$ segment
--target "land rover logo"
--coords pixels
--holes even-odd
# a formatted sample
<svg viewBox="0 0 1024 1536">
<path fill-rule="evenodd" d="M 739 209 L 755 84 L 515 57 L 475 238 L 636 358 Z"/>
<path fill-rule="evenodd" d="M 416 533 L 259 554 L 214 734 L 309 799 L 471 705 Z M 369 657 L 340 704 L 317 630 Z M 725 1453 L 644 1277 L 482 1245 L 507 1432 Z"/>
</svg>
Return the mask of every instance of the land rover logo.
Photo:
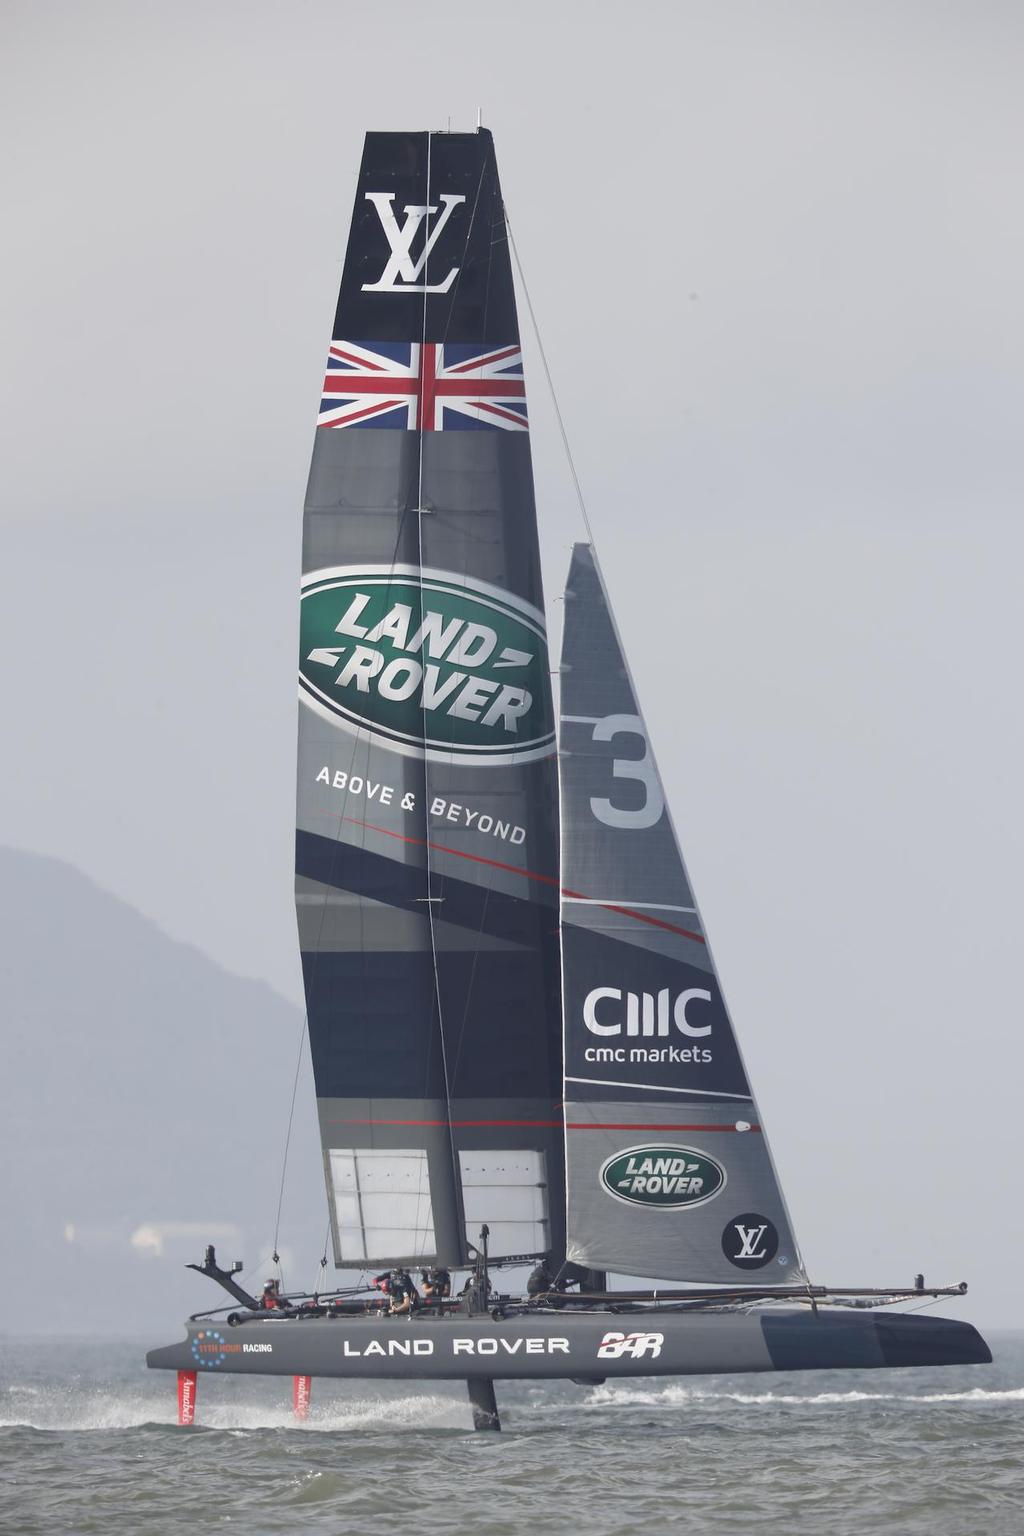
<svg viewBox="0 0 1024 1536">
<path fill-rule="evenodd" d="M 543 614 L 531 605 L 487 583 L 441 571 L 402 565 L 328 568 L 303 577 L 300 634 L 300 697 L 321 715 L 342 728 L 364 730 L 402 754 L 449 760 L 453 756 L 476 763 L 505 763 L 547 756 L 555 748 Z"/>
<path fill-rule="evenodd" d="M 703 1152 L 677 1145 L 648 1145 L 628 1149 L 605 1161 L 600 1171 L 600 1181 L 605 1190 L 615 1198 L 631 1204 L 666 1210 L 690 1208 L 715 1198 L 726 1185 L 726 1172 L 716 1161 Z"/>
</svg>

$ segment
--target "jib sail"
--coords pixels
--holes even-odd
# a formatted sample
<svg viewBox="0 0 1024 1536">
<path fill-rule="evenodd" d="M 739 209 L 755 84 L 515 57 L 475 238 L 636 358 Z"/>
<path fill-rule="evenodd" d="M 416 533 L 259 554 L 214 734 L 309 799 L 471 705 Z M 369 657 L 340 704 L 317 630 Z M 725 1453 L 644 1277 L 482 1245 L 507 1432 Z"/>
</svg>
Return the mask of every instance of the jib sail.
<svg viewBox="0 0 1024 1536">
<path fill-rule="evenodd" d="M 368 134 L 324 383 L 305 511 L 302 578 L 296 896 L 311 1045 L 337 1263 L 429 1259 L 461 1263 L 486 1219 L 494 1255 L 560 1250 L 564 1240 L 554 727 L 536 530 L 525 387 L 505 225 L 492 140 L 478 134 Z"/>
<path fill-rule="evenodd" d="M 561 677 L 562 917 L 569 1257 L 579 1263 L 653 1278 L 708 1282 L 800 1282 L 802 1265 L 664 797 L 663 789 L 594 555 L 588 545 L 576 545 L 567 584 Z"/>
</svg>

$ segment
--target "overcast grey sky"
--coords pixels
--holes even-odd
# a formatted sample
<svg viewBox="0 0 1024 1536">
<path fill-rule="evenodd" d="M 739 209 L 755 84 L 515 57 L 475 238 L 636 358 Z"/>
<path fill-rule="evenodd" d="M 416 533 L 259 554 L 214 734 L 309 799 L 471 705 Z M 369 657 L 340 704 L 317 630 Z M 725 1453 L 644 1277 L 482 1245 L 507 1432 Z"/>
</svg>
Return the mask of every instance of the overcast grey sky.
<svg viewBox="0 0 1024 1536">
<path fill-rule="evenodd" d="M 504 189 L 609 585 L 689 863 L 810 1269 L 818 1280 L 973 1279 L 977 1320 L 1013 1324 L 1022 1242 L 1017 1218 L 1022 734 L 1020 715 L 1024 332 L 1024 7 L 1014 3 L 536 3 L 44 4 L 7 0 L 0 15 L 2 258 L 3 633 L 5 692 L 0 840 L 69 860 L 181 939 L 298 1000 L 300 983 L 291 896 L 296 594 L 302 495 L 364 129 L 474 126 L 478 105 L 495 134 Z M 550 601 L 559 590 L 580 520 L 524 315 L 535 461 Z"/>
</svg>

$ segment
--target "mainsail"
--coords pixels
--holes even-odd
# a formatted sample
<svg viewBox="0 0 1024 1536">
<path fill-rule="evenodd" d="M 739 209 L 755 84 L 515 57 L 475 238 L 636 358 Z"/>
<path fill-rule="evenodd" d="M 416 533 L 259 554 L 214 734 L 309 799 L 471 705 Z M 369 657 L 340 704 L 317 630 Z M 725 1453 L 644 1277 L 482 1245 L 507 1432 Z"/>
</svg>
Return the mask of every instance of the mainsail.
<svg viewBox="0 0 1024 1536">
<path fill-rule="evenodd" d="M 322 398 L 304 515 L 301 623 L 296 897 L 312 1056 L 337 1264 L 355 1265 L 433 1259 L 462 1264 L 486 1219 L 494 1256 L 562 1249 L 564 1238 L 558 930 L 557 809 L 553 722 L 522 359 L 500 188 L 490 134 L 370 133 L 366 139 Z"/>
<path fill-rule="evenodd" d="M 656 1278 L 719 1283 L 799 1283 L 806 1278 L 667 807 L 665 796 L 595 557 L 589 545 L 576 545 L 567 584 L 561 678 L 560 763 L 562 800 L 562 934 L 565 1048 L 565 1100 L 569 1257 L 581 1263 Z"/>
</svg>

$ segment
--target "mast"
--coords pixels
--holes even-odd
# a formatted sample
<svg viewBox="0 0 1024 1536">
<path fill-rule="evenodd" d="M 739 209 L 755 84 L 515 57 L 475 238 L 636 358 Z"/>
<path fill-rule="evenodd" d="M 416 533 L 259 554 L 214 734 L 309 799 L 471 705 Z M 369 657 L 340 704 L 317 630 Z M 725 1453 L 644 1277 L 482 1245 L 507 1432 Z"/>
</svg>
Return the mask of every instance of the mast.
<svg viewBox="0 0 1024 1536">
<path fill-rule="evenodd" d="M 368 134 L 325 377 L 304 516 L 296 895 L 315 1083 L 337 1263 L 357 1266 L 420 1261 L 466 1264 L 481 1220 L 490 1224 L 492 1257 L 564 1249 L 559 968 L 557 929 L 558 846 L 554 735 L 522 360 L 500 190 L 491 137 L 476 134 Z"/>
</svg>

